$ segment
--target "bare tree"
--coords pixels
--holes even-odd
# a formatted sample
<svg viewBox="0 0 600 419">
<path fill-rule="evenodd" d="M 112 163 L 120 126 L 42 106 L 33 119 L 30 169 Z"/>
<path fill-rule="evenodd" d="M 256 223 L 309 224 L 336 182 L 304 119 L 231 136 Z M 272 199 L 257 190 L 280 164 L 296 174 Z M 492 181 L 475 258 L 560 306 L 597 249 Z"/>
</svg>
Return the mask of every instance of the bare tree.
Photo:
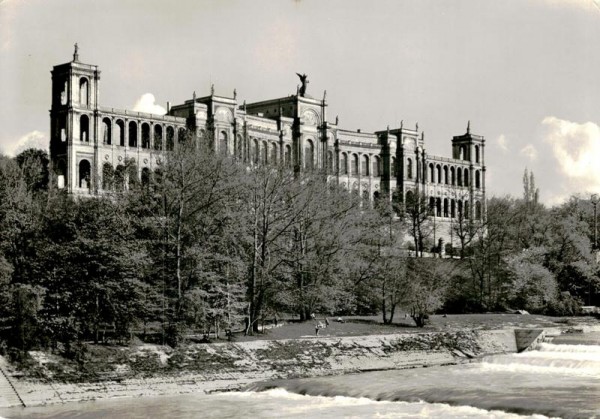
<svg viewBox="0 0 600 419">
<path fill-rule="evenodd" d="M 427 196 L 421 192 L 416 192 L 414 193 L 407 194 L 405 206 L 405 214 L 408 219 L 409 230 L 414 242 L 416 255 L 421 257 L 423 256 L 424 244 L 425 239 L 429 237 L 432 231 L 430 219 L 432 209 L 429 206 Z"/>
</svg>

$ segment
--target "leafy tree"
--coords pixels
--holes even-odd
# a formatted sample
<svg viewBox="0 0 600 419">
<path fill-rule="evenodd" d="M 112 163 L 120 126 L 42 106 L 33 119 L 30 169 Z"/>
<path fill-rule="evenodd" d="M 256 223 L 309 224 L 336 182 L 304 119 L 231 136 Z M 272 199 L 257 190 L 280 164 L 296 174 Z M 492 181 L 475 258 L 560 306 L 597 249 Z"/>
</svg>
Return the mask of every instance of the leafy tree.
<svg viewBox="0 0 600 419">
<path fill-rule="evenodd" d="M 341 310 L 348 298 L 349 283 L 343 272 L 343 264 L 348 258 L 349 245 L 353 242 L 359 214 L 360 201 L 354 197 L 348 197 L 347 192 L 335 185 L 327 182 L 325 178 L 316 173 L 309 176 L 305 176 L 295 182 L 294 189 L 300 191 L 289 201 L 295 215 L 295 220 L 286 234 L 286 239 L 280 249 L 284 256 L 284 293 L 288 293 L 289 307 L 299 314 L 301 319 L 308 319 L 316 309 L 331 313 Z"/>
<path fill-rule="evenodd" d="M 16 156 L 16 161 L 19 167 L 22 172 L 22 176 L 26 186 L 27 190 L 34 192 L 42 191 L 47 189 L 49 181 L 49 160 L 47 152 L 43 150 L 30 148 L 30 149 L 25 150 Z"/>
<path fill-rule="evenodd" d="M 450 278 L 453 274 L 455 268 L 452 261 L 435 258 L 407 258 L 408 286 L 408 299 L 410 310 L 410 314 L 417 327 L 424 327 L 427 317 L 443 306 L 446 293 Z"/>
<path fill-rule="evenodd" d="M 163 322 L 174 323 L 185 322 L 189 317 L 184 311 L 191 306 L 185 292 L 191 291 L 201 285 L 202 279 L 197 271 L 209 247 L 211 239 L 220 234 L 228 223 L 228 203 L 237 200 L 237 169 L 228 158 L 212 155 L 206 143 L 199 143 L 189 131 L 185 138 L 180 141 L 174 151 L 162 157 L 162 164 L 155 174 L 152 187 L 135 190 L 129 194 L 131 210 L 135 213 L 138 220 L 138 226 L 146 237 L 151 239 L 149 244 L 154 258 L 160 261 L 160 269 L 153 271 L 153 283 L 161 289 L 160 293 L 163 297 Z M 171 330 L 183 330 L 180 326 L 175 325 Z"/>
<path fill-rule="evenodd" d="M 558 291 L 555 277 L 547 268 L 543 266 L 543 259 L 545 255 L 546 249 L 542 248 L 527 249 L 520 253 L 510 256 L 507 261 L 507 269 L 512 280 L 511 293 L 511 302 L 517 307 L 537 312 L 542 311 L 549 303 L 553 303 L 558 297 Z"/>
</svg>

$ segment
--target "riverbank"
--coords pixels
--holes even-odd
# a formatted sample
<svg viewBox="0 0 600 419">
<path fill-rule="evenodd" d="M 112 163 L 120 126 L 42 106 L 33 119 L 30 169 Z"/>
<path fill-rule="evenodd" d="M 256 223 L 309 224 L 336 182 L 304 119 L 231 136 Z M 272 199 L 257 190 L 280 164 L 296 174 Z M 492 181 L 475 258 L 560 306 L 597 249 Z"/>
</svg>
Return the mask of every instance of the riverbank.
<svg viewBox="0 0 600 419">
<path fill-rule="evenodd" d="M 129 347 L 87 344 L 83 358 L 77 362 L 46 352 L 30 351 L 31 362 L 28 368 L 18 370 L 0 356 L 0 407 L 17 406 L 36 406 L 48 404 L 125 397 L 139 397 L 240 390 L 252 383 L 269 380 L 337 375 L 377 370 L 391 370 L 463 363 L 470 359 L 486 355 L 515 352 L 536 343 L 546 336 L 600 330 L 596 319 L 563 319 L 540 316 L 480 315 L 433 317 L 432 325 L 425 330 L 400 326 L 367 329 L 369 319 L 351 319 L 357 323 L 334 324 L 320 332 L 320 336 L 303 335 L 292 339 L 272 338 L 303 333 L 310 323 L 290 324 L 268 332 L 265 339 L 234 342 L 183 345 L 177 348 L 139 343 Z M 385 333 L 356 336 L 362 329 Z"/>
<path fill-rule="evenodd" d="M 278 379 L 346 374 L 366 371 L 411 368 L 467 362 L 470 358 L 492 353 L 513 352 L 517 350 L 514 329 L 487 331 L 468 331 L 378 335 L 331 338 L 327 337 L 268 341 L 254 341 L 234 343 L 194 344 L 176 349 L 155 345 L 142 345 L 125 348 L 103 348 L 103 368 L 93 370 L 94 378 L 74 374 L 64 360 L 39 352 L 31 352 L 32 357 L 39 365 L 39 379 L 21 377 L 4 362 L 4 369 L 24 406 L 29 406 L 120 397 L 139 397 L 190 393 L 239 390 L 254 382 Z M 15 399 L 3 398 L 5 407 L 20 404 Z M 90 357 L 91 369 L 96 361 Z"/>
</svg>

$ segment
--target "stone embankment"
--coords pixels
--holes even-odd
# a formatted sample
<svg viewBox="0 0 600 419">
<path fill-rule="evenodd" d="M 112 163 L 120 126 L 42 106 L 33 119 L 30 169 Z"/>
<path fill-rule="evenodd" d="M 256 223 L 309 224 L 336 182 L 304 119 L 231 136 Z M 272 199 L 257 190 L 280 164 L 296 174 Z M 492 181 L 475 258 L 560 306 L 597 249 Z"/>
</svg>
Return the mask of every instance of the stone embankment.
<svg viewBox="0 0 600 419">
<path fill-rule="evenodd" d="M 373 370 L 399 369 L 467 362 L 471 358 L 494 353 L 515 352 L 530 339 L 532 343 L 541 334 L 522 332 L 518 340 L 514 330 L 505 330 L 447 332 L 330 338 L 314 338 L 233 343 L 195 344 L 176 349 L 154 345 L 146 345 L 116 349 L 117 355 L 103 359 L 102 370 L 96 370 L 94 378 L 70 376 L 55 365 L 61 361 L 39 352 L 32 353 L 43 373 L 41 378 L 35 380 L 6 375 L 12 385 L 2 387 L 0 376 L 0 406 L 24 405 L 28 406 L 116 397 L 128 397 L 238 390 L 253 382 L 274 379 L 334 375 Z M 5 364 L 1 371 L 8 371 Z"/>
</svg>

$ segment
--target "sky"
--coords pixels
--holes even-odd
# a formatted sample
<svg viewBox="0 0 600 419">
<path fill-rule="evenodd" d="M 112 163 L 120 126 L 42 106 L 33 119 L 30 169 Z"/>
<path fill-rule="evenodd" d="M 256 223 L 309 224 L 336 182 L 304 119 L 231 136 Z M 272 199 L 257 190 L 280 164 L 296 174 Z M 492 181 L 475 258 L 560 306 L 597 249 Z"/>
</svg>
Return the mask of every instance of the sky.
<svg viewBox="0 0 600 419">
<path fill-rule="evenodd" d="M 338 114 L 341 127 L 371 132 L 391 127 L 420 125 L 428 154 L 451 157 L 451 136 L 463 134 L 470 119 L 472 132 L 486 137 L 487 196 L 522 195 L 524 169 L 534 172 L 542 203 L 557 205 L 574 194 L 600 193 L 600 0 L 378 0 L 258 0 L 254 1 L 70 0 L 0 0 L 0 152 L 13 155 L 30 146 L 48 148 L 52 66 L 71 61 L 75 42 L 79 43 L 79 61 L 100 66 L 100 105 L 161 113 L 169 100 L 174 105 L 192 97 L 194 90 L 198 96 L 208 95 L 214 82 L 216 95 L 231 96 L 236 88 L 239 101 L 253 102 L 294 94 L 299 81 L 296 72 L 309 74 L 308 94 L 320 98 L 326 89 L 330 121 Z"/>
</svg>

